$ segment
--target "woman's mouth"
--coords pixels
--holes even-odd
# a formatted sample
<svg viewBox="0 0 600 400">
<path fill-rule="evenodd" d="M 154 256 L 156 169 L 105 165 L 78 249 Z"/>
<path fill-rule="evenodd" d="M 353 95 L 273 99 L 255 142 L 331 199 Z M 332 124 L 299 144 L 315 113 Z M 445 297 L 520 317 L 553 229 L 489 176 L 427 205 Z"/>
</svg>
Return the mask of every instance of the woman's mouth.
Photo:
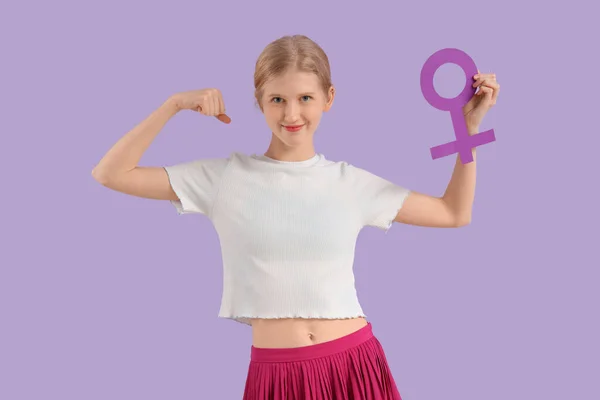
<svg viewBox="0 0 600 400">
<path fill-rule="evenodd" d="M 292 132 L 296 132 L 300 130 L 304 125 L 284 125 L 284 127 L 287 131 Z"/>
</svg>

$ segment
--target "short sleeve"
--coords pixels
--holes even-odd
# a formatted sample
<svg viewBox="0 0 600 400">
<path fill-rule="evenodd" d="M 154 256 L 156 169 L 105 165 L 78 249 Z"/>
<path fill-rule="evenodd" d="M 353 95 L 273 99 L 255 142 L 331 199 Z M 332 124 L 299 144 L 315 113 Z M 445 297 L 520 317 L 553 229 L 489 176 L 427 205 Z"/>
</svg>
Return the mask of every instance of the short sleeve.
<svg viewBox="0 0 600 400">
<path fill-rule="evenodd" d="M 406 199 L 411 191 L 408 189 L 363 169 L 356 167 L 350 166 L 350 171 L 352 171 L 352 190 L 355 196 L 364 226 L 370 226 L 378 228 L 385 231 L 389 230 L 398 212 L 402 207 Z"/>
<path fill-rule="evenodd" d="M 199 214 L 210 215 L 215 197 L 222 178 L 228 164 L 229 158 L 210 158 L 208 159 L 201 159 L 192 161 L 163 167 L 167 173 L 172 189 L 177 195 L 179 199 L 170 201 L 179 214 Z"/>
</svg>

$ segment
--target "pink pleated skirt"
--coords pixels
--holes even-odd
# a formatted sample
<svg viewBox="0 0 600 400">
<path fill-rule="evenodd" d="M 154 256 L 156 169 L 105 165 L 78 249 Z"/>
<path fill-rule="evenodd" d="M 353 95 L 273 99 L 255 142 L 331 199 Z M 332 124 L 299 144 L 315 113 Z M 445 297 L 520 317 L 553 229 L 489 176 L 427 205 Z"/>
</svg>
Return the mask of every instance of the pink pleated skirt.
<svg viewBox="0 0 600 400">
<path fill-rule="evenodd" d="M 368 325 L 353 333 L 335 340 L 306 347 L 278 349 L 252 347 L 250 362 L 243 399 L 248 400 L 396 400 L 402 400 L 392 375 L 381 344 L 372 332 L 372 325 Z"/>
</svg>

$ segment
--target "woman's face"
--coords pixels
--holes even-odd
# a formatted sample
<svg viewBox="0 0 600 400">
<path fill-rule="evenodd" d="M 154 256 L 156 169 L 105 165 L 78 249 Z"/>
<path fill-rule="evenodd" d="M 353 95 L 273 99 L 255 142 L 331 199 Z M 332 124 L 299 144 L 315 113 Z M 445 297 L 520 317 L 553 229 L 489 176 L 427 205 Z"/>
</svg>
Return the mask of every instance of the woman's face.
<svg viewBox="0 0 600 400">
<path fill-rule="evenodd" d="M 261 102 L 262 108 L 268 125 L 275 136 L 288 146 L 295 147 L 310 142 L 320 122 L 322 114 L 330 109 L 333 102 L 334 93 L 333 86 L 329 92 L 329 97 L 324 93 L 318 78 L 315 74 L 295 71 L 290 71 L 270 81 L 264 86 Z"/>
</svg>

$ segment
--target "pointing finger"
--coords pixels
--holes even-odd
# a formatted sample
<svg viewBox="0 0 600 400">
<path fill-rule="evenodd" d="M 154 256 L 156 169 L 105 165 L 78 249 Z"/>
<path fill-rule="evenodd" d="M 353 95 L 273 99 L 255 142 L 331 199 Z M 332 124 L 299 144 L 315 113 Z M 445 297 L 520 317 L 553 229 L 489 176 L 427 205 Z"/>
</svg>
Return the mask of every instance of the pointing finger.
<svg viewBox="0 0 600 400">
<path fill-rule="evenodd" d="M 227 124 L 231 123 L 231 118 L 225 114 L 220 114 L 215 117 L 218 119 L 222 122 Z"/>
<path fill-rule="evenodd" d="M 225 109 L 224 101 L 223 101 L 222 97 L 219 96 L 219 106 L 217 115 L 220 114 L 225 114 L 226 110 Z"/>
</svg>

